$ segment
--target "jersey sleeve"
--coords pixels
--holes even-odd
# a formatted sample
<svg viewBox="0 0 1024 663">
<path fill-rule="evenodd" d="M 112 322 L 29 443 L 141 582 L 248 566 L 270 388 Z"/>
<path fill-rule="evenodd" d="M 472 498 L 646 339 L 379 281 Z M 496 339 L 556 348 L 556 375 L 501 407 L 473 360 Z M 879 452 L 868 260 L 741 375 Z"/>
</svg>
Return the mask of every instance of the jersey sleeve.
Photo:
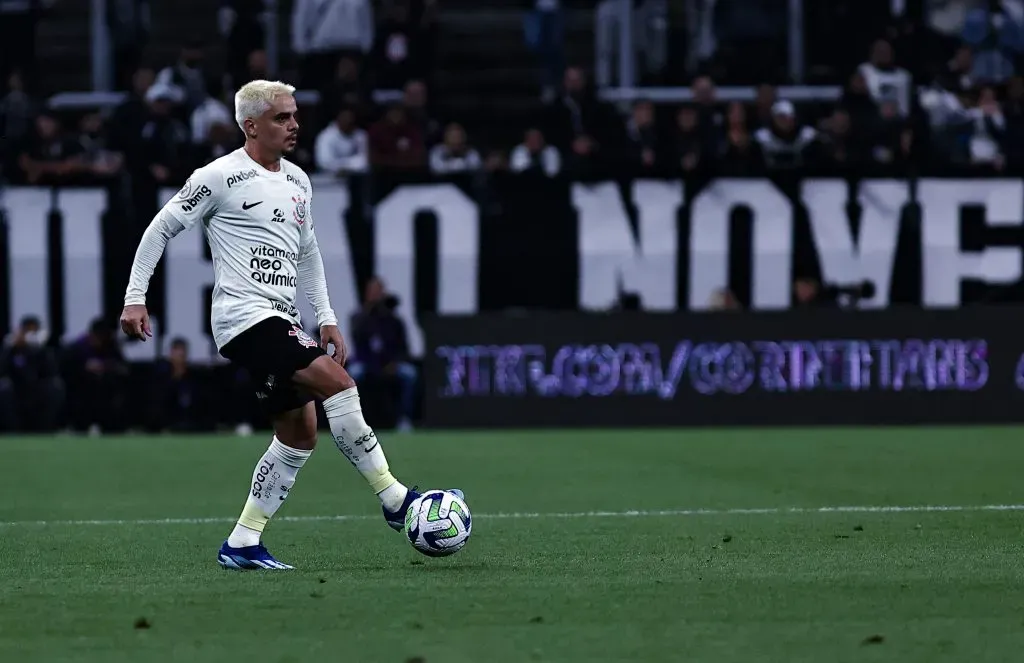
<svg viewBox="0 0 1024 663">
<path fill-rule="evenodd" d="M 195 170 L 180 191 L 164 206 L 163 210 L 180 223 L 186 229 L 191 229 L 196 223 L 208 221 L 217 211 L 220 205 L 223 194 L 224 182 L 219 172 L 207 166 Z"/>
</svg>

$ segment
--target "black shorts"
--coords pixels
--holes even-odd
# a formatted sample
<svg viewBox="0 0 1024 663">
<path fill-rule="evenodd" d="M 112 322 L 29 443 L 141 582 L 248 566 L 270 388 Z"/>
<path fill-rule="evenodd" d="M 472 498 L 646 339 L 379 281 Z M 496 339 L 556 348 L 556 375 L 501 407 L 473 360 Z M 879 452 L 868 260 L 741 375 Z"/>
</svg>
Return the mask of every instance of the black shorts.
<svg viewBox="0 0 1024 663">
<path fill-rule="evenodd" d="M 313 397 L 302 392 L 292 381 L 292 375 L 308 366 L 319 357 L 325 354 L 316 341 L 298 326 L 280 317 L 275 316 L 259 322 L 234 338 L 220 350 L 220 354 L 234 364 L 246 369 L 255 385 L 257 397 L 267 414 L 274 415 L 297 409 L 312 401 Z"/>
</svg>

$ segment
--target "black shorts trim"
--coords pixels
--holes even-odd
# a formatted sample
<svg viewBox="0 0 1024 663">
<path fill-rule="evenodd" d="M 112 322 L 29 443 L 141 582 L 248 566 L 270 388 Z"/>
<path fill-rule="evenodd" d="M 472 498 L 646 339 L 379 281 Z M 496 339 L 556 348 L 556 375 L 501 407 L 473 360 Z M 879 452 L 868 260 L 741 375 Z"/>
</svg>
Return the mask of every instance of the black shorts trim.
<svg viewBox="0 0 1024 663">
<path fill-rule="evenodd" d="M 295 386 L 291 379 L 294 373 L 307 367 L 319 357 L 325 354 L 317 342 L 297 325 L 283 318 L 274 316 L 256 324 L 238 335 L 221 349 L 220 354 L 234 364 L 246 369 L 253 383 L 262 408 L 270 415 L 278 414 L 300 408 L 314 399 Z"/>
</svg>

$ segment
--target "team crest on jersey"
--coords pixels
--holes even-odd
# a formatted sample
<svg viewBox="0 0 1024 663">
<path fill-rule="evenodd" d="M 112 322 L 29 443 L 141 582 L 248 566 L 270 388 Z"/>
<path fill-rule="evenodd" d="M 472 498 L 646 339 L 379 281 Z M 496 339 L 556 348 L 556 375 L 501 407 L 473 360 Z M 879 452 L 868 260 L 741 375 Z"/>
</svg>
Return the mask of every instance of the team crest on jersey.
<svg viewBox="0 0 1024 663">
<path fill-rule="evenodd" d="M 177 197 L 182 200 L 188 199 L 191 195 L 192 191 L 192 185 L 190 177 L 185 183 L 179 192 Z"/>
<path fill-rule="evenodd" d="M 289 331 L 289 335 L 295 337 L 300 345 L 304 347 L 309 348 L 317 346 L 317 342 L 308 334 L 297 325 L 293 325 L 292 331 Z"/>
<path fill-rule="evenodd" d="M 298 224 L 302 225 L 305 221 L 307 213 L 306 202 L 304 198 L 300 197 L 293 197 L 292 199 L 295 204 L 295 207 L 293 213 L 294 217 Z"/>
</svg>

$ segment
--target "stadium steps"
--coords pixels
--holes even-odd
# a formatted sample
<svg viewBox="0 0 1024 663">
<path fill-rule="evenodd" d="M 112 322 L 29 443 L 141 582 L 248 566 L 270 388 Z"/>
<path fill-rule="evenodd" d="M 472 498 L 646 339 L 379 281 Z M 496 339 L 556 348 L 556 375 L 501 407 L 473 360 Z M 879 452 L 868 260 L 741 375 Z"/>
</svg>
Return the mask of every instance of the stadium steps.
<svg viewBox="0 0 1024 663">
<path fill-rule="evenodd" d="M 91 6 L 87 1 L 59 2 L 39 24 L 37 39 L 38 64 L 44 92 L 51 93 L 62 91 L 84 91 L 92 89 L 91 52 Z M 216 30 L 216 4 L 205 0 L 179 0 L 174 3 L 152 2 L 152 33 L 144 59 L 158 69 L 175 61 L 184 38 L 200 37 L 212 45 L 218 45 L 220 40 Z M 217 46 L 210 54 L 210 61 L 216 62 L 220 54 Z"/>
<path fill-rule="evenodd" d="M 446 0 L 440 6 L 435 98 L 440 100 L 438 114 L 444 119 L 458 119 L 464 123 L 474 143 L 486 147 L 509 147 L 521 141 L 523 127 L 531 122 L 541 113 L 539 65 L 536 57 L 525 45 L 523 35 L 524 4 L 518 0 L 497 0 L 481 3 L 468 0 Z M 566 61 L 590 68 L 593 62 L 593 9 L 584 7 L 571 7 L 566 22 Z"/>
</svg>

